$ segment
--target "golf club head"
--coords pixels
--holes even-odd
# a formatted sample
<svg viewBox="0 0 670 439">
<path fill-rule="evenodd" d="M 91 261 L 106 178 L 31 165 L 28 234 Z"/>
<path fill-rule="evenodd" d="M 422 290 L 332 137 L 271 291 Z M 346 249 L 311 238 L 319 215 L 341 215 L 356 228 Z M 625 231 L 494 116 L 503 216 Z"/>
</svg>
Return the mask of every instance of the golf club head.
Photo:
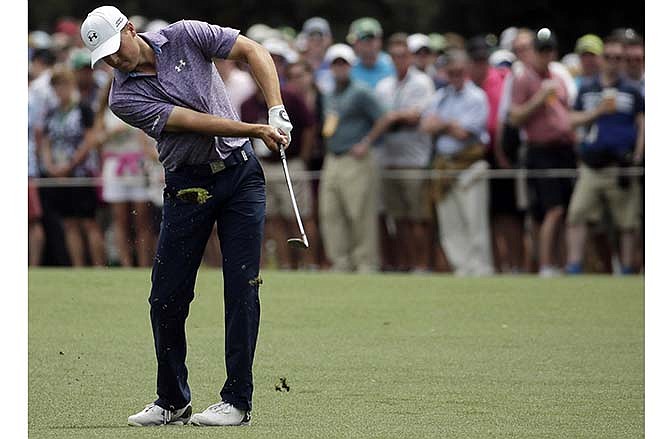
<svg viewBox="0 0 670 439">
<path fill-rule="evenodd" d="M 302 239 L 298 238 L 291 238 L 287 240 L 288 245 L 291 247 L 296 248 L 300 248 L 304 249 L 308 248 L 308 244 Z"/>
</svg>

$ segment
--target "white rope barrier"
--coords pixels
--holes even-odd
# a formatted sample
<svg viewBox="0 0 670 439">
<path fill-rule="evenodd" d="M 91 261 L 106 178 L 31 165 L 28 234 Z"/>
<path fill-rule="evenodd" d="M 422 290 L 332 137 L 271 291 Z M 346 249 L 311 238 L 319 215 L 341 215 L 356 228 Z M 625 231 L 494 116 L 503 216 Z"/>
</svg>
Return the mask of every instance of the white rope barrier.
<svg viewBox="0 0 670 439">
<path fill-rule="evenodd" d="M 517 169 L 488 169 L 477 173 L 478 178 L 495 179 L 542 178 L 576 178 L 579 174 L 579 169 L 543 169 L 539 170 Z M 425 180 L 449 177 L 457 177 L 468 170 L 406 169 L 408 170 L 386 169 L 380 171 L 380 177 L 390 179 Z M 103 185 L 103 179 L 99 177 L 67 177 L 63 178 L 34 178 L 30 181 L 38 187 L 94 187 Z M 626 167 L 624 168 L 607 168 L 600 170 L 604 175 L 637 177 L 644 175 L 644 167 Z M 115 178 L 115 182 L 138 186 L 157 185 L 156 179 L 145 176 L 121 176 Z M 314 180 L 321 178 L 321 171 L 301 171 L 297 170 L 291 172 L 292 179 L 297 181 Z M 283 181 L 283 174 L 278 174 L 269 173 L 265 176 L 268 181 L 277 182 Z"/>
</svg>

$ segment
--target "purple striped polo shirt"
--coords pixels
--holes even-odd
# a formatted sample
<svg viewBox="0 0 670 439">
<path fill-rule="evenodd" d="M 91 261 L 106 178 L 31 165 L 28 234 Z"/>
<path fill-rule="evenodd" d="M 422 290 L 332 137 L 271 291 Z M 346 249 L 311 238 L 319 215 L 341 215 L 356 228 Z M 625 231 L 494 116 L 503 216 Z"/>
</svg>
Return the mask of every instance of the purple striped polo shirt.
<svg viewBox="0 0 670 439">
<path fill-rule="evenodd" d="M 126 73 L 116 70 L 109 98 L 110 109 L 125 122 L 141 129 L 156 140 L 160 160 L 166 170 L 172 171 L 183 165 L 203 164 L 214 159 L 224 158 L 246 142 L 248 138 L 215 137 L 192 132 L 168 132 L 163 130 L 168 118 L 175 105 L 233 120 L 240 121 L 239 117 L 230 101 L 226 87 L 213 63 L 211 58 L 227 58 L 239 34 L 238 30 L 218 26 L 199 21 L 181 20 L 159 31 L 139 34 L 153 49 L 156 55 L 156 75 Z"/>
</svg>

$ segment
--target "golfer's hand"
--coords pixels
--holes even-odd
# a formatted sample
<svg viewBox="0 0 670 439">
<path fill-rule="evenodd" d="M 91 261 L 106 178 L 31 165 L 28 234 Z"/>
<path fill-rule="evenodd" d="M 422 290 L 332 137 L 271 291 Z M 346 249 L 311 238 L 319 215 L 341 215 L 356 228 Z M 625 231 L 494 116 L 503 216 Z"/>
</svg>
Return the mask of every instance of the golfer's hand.
<svg viewBox="0 0 670 439">
<path fill-rule="evenodd" d="M 287 146 L 289 141 L 288 137 L 282 134 L 275 128 L 269 125 L 257 125 L 257 132 L 254 137 L 261 139 L 270 150 L 275 152 L 279 152 L 279 144 L 283 144 L 285 149 Z"/>
<path fill-rule="evenodd" d="M 273 127 L 277 129 L 286 136 L 288 140 L 285 145 L 285 148 L 287 148 L 291 141 L 291 133 L 293 126 L 289 119 L 288 115 L 285 109 L 284 105 L 276 105 L 278 106 L 271 107 L 268 112 L 268 124 Z"/>
</svg>

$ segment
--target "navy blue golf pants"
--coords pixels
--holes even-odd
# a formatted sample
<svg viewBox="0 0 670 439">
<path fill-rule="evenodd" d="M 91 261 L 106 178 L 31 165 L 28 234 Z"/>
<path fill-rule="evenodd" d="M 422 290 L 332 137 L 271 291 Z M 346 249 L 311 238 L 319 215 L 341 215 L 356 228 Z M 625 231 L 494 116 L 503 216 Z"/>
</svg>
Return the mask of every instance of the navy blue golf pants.
<svg viewBox="0 0 670 439">
<path fill-rule="evenodd" d="M 252 392 L 252 367 L 259 326 L 260 304 L 258 295 L 260 254 L 262 243 L 265 209 L 265 179 L 259 160 L 252 154 L 248 154 L 248 160 L 209 176 L 187 170 L 166 173 L 163 214 L 156 257 L 153 264 L 150 312 L 158 367 L 156 404 L 165 409 L 180 409 L 192 400 L 187 380 L 185 324 L 193 298 L 197 272 L 207 242 L 216 221 L 223 260 L 225 322 L 225 359 L 227 379 L 221 391 L 221 399 L 242 410 L 251 410 Z M 191 188 L 205 189 L 211 197 L 199 200 L 184 200 L 175 196 L 179 191 Z"/>
</svg>

